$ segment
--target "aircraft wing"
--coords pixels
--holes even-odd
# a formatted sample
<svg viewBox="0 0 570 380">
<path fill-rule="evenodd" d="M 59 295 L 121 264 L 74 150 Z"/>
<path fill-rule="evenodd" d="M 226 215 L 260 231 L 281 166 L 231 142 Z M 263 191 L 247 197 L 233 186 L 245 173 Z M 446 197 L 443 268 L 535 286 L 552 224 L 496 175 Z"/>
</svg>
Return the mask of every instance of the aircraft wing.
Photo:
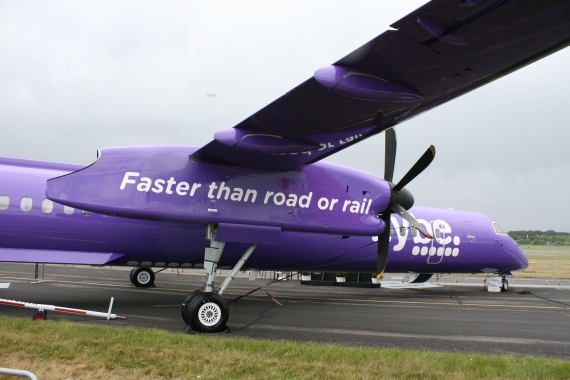
<svg viewBox="0 0 570 380">
<path fill-rule="evenodd" d="M 570 2 L 555 0 L 433 0 L 391 25 L 394 30 L 388 30 L 328 67 L 317 70 L 314 76 L 271 103 L 231 129 L 216 133 L 215 139 L 191 155 L 191 159 L 272 171 L 294 170 L 322 159 L 363 139 L 371 136 L 510 73 L 570 45 Z"/>
<path fill-rule="evenodd" d="M 0 262 L 17 262 L 61 264 L 90 265 L 103 265 L 108 263 L 123 256 L 123 254 L 113 253 L 90 252 L 76 251 L 42 250 L 38 249 L 24 249 L 0 248 Z"/>
</svg>

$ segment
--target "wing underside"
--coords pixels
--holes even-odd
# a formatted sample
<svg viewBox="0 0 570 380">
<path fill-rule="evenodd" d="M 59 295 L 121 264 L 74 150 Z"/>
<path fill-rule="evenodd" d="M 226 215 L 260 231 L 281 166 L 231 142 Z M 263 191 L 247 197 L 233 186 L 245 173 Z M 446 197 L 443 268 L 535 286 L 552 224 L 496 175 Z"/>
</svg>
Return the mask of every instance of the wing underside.
<svg viewBox="0 0 570 380">
<path fill-rule="evenodd" d="M 465 0 L 459 1 L 433 0 L 391 25 L 394 29 L 385 32 L 333 64 L 331 68 L 316 71 L 325 75 L 335 69 L 340 82 L 328 85 L 317 74 L 237 125 L 233 129 L 217 135 L 214 140 L 192 154 L 190 158 L 263 170 L 294 170 L 324 158 L 355 143 L 497 79 L 565 47 L 570 44 L 570 3 L 557 0 Z M 367 96 L 371 86 L 376 95 Z M 407 97 L 401 94 L 414 94 Z"/>
<path fill-rule="evenodd" d="M 113 253 L 90 252 L 76 251 L 44 250 L 34 249 L 22 249 L 0 248 L 0 262 L 36 263 L 64 264 L 85 265 L 104 265 L 123 256 L 123 254 Z"/>
</svg>

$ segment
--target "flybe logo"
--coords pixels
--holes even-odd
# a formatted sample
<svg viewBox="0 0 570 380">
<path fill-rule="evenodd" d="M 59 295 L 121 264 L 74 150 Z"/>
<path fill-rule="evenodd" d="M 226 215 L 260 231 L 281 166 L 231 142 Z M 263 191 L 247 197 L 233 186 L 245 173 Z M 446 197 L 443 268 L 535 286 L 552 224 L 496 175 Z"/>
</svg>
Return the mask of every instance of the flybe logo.
<svg viewBox="0 0 570 380">
<path fill-rule="evenodd" d="M 428 260 L 437 261 L 444 256 L 458 257 L 459 253 L 459 248 L 461 241 L 460 236 L 453 236 L 451 226 L 445 221 L 440 219 L 429 222 L 423 219 L 417 219 L 434 238 L 433 240 L 425 237 L 415 229 L 410 226 L 409 222 L 402 219 L 402 226 L 395 217 L 391 217 L 391 229 L 390 242 L 395 237 L 397 241 L 393 248 L 394 251 L 401 251 L 408 245 L 412 244 L 412 255 L 428 256 Z M 377 241 L 377 237 L 373 237 L 373 241 Z M 410 234 L 412 235 L 409 240 Z"/>
</svg>

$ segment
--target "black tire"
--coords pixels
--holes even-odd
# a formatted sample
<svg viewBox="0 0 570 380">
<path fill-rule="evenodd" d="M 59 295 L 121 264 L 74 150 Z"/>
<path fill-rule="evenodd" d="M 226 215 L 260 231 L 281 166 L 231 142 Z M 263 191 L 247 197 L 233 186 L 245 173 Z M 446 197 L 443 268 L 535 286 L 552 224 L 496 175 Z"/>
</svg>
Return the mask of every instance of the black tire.
<svg viewBox="0 0 570 380">
<path fill-rule="evenodd" d="M 46 311 L 42 311 L 38 310 L 34 312 L 33 315 L 32 319 L 35 321 L 42 321 L 47 319 L 47 313 Z"/>
<path fill-rule="evenodd" d="M 508 291 L 508 289 L 509 285 L 508 280 L 504 279 L 503 278 L 502 283 L 501 291 Z"/>
<path fill-rule="evenodd" d="M 189 321 L 188 325 L 193 331 L 203 333 L 216 333 L 224 331 L 226 328 L 226 324 L 229 317 L 229 310 L 226 302 L 224 298 L 216 294 L 210 293 L 200 293 L 192 297 L 189 303 L 186 307 Z"/>
<path fill-rule="evenodd" d="M 193 298 L 194 298 L 201 293 L 197 290 L 188 295 L 184 300 L 182 305 L 181 312 L 182 317 L 186 325 L 190 326 L 191 324 L 191 319 L 189 311 L 189 306 Z"/>
<path fill-rule="evenodd" d="M 136 267 L 131 270 L 130 277 L 131 283 L 136 287 L 151 287 L 154 285 L 155 277 L 154 273 L 151 268 L 141 267 Z"/>
</svg>

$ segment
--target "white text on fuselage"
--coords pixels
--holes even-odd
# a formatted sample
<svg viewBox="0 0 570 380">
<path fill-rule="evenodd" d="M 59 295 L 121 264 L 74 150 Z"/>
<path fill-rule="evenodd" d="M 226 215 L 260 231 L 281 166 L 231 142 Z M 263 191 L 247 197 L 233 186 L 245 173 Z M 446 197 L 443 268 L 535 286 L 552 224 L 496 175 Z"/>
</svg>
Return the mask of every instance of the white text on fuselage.
<svg viewBox="0 0 570 380">
<path fill-rule="evenodd" d="M 140 177 L 140 173 L 134 172 L 126 172 L 120 186 L 120 190 L 125 190 L 128 185 L 136 185 L 136 190 L 140 192 L 147 192 L 151 191 L 155 193 L 176 194 L 180 196 L 187 196 L 194 197 L 202 186 L 201 182 L 191 184 L 184 181 L 177 182 L 172 176 L 169 180 L 159 179 L 153 180 L 147 177 Z M 255 189 L 247 189 L 236 187 L 231 188 L 224 182 L 219 183 L 213 182 L 208 186 L 207 198 L 219 200 L 221 199 L 235 202 L 254 203 L 258 202 L 258 191 Z M 331 211 L 339 209 L 343 212 L 359 214 L 368 214 L 373 200 L 364 198 L 362 201 L 352 200 L 339 201 L 337 198 L 321 197 L 315 203 L 320 210 L 326 210 Z M 266 191 L 263 197 L 259 196 L 259 201 L 263 200 L 263 204 L 272 204 L 279 206 L 297 207 L 306 209 L 309 208 L 313 200 L 313 192 L 300 196 L 296 194 L 270 191 Z"/>
</svg>

